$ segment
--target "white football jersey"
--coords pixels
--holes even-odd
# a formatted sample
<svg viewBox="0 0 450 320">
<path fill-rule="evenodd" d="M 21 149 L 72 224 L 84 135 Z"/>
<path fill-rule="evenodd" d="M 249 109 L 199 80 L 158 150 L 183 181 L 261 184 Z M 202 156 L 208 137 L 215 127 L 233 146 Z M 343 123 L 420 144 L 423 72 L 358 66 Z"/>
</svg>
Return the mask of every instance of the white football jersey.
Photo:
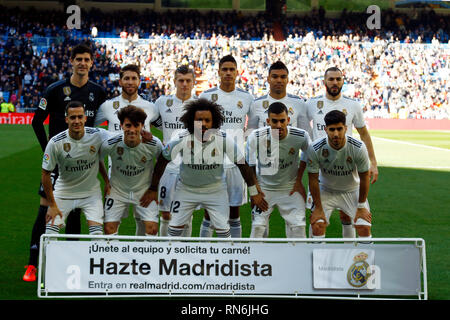
<svg viewBox="0 0 450 320">
<path fill-rule="evenodd" d="M 181 154 L 180 177 L 179 181 L 193 192 L 199 192 L 199 188 L 207 188 L 210 190 L 217 188 L 222 188 L 225 182 L 224 177 L 224 158 L 227 157 L 235 162 L 244 160 L 244 155 L 233 141 L 224 131 L 218 130 L 207 141 L 202 143 L 194 137 L 194 134 L 190 134 L 188 130 L 185 130 L 176 137 L 167 143 L 161 154 L 169 161 Z"/>
<path fill-rule="evenodd" d="M 334 110 L 339 110 L 346 114 L 346 124 L 348 127 L 347 134 L 352 136 L 353 125 L 356 128 L 362 128 L 366 126 L 361 106 L 358 101 L 341 95 L 341 96 L 337 101 L 330 100 L 323 95 L 317 97 L 309 99 L 306 103 L 308 122 L 312 121 L 312 139 L 314 140 L 326 136 L 324 118 L 327 113 Z"/>
<path fill-rule="evenodd" d="M 95 128 L 85 127 L 85 135 L 79 140 L 75 140 L 70 137 L 68 129 L 50 139 L 45 150 L 43 159 L 42 168 L 48 171 L 53 171 L 57 164 L 59 175 L 54 187 L 54 196 L 58 198 L 71 199 L 76 199 L 85 198 L 96 194 L 101 195 L 100 184 L 97 175 L 99 171 L 99 151 L 102 144 L 110 135 L 106 130 L 99 128 Z"/>
<path fill-rule="evenodd" d="M 327 191 L 349 192 L 354 191 L 359 189 L 359 177 L 358 172 L 363 173 L 369 171 L 370 163 L 367 150 L 365 144 L 361 141 L 346 134 L 346 143 L 339 151 L 329 145 L 327 137 L 320 138 L 314 141 L 308 148 L 308 153 L 307 170 L 311 173 L 319 173 L 319 179 L 321 188 Z"/>
<path fill-rule="evenodd" d="M 310 128 L 306 114 L 306 108 L 304 99 L 296 95 L 288 94 L 281 99 L 275 99 L 268 94 L 256 99 L 255 99 L 250 108 L 250 112 L 248 126 L 249 128 L 254 129 L 267 126 L 267 120 L 268 116 L 267 111 L 270 105 L 275 102 L 281 102 L 287 107 L 290 120 L 290 125 L 307 131 L 309 134 Z"/>
<path fill-rule="evenodd" d="M 147 116 L 144 124 L 144 128 L 149 131 L 152 123 L 157 127 L 161 126 L 160 125 L 159 120 L 159 114 L 154 104 L 146 100 L 139 96 L 135 100 L 131 101 L 124 99 L 122 95 L 117 96 L 104 102 L 100 107 L 97 112 L 95 120 L 95 125 L 97 126 L 106 121 L 108 122 L 108 130 L 117 132 L 121 131 L 120 122 L 117 116 L 118 111 L 122 108 L 131 105 L 141 108 L 146 112 Z"/>
<path fill-rule="evenodd" d="M 157 137 L 153 136 L 151 141 L 147 142 L 142 142 L 135 147 L 131 148 L 125 144 L 123 134 L 119 134 L 104 141 L 101 148 L 101 159 L 108 155 L 112 162 L 110 178 L 111 187 L 113 192 L 127 199 L 133 199 L 136 194 L 141 194 L 147 190 L 150 185 L 154 167 L 154 162 L 159 156 L 162 150 L 162 143 Z"/>
<path fill-rule="evenodd" d="M 275 139 L 272 135 L 270 126 L 268 126 L 253 131 L 250 135 L 247 141 L 246 152 L 246 160 L 250 166 L 256 166 L 256 172 L 258 181 L 263 189 L 275 191 L 280 190 L 292 190 L 296 180 L 300 161 L 299 154 L 300 149 L 306 153 L 311 141 L 307 132 L 301 129 L 293 127 L 288 127 L 288 132 L 286 137 L 281 140 Z M 261 168 L 268 167 L 275 169 L 271 174 L 263 174 Z M 260 146 L 266 147 L 268 148 L 260 148 Z M 266 154 L 259 154 L 261 152 Z"/>
<path fill-rule="evenodd" d="M 250 111 L 250 106 L 254 99 L 251 94 L 239 88 L 237 88 L 230 92 L 224 92 L 219 86 L 205 91 L 200 94 L 199 98 L 205 98 L 214 102 L 222 106 L 223 108 L 224 122 L 220 129 L 227 133 L 227 136 L 234 139 L 243 154 L 244 152 L 244 129 L 246 125 L 247 117 Z M 234 163 L 227 158 L 225 161 L 225 168 L 229 168 L 236 167 Z"/>
<path fill-rule="evenodd" d="M 160 116 L 161 123 L 161 127 L 163 134 L 163 141 L 165 145 L 180 132 L 184 130 L 184 124 L 179 120 L 184 113 L 184 105 L 198 98 L 194 96 L 184 102 L 182 101 L 174 95 L 169 95 L 167 96 L 160 96 L 155 102 L 155 106 Z M 178 158 L 170 162 L 167 166 L 165 170 L 171 173 L 179 174 L 179 167 L 181 160 L 178 156 Z"/>
</svg>

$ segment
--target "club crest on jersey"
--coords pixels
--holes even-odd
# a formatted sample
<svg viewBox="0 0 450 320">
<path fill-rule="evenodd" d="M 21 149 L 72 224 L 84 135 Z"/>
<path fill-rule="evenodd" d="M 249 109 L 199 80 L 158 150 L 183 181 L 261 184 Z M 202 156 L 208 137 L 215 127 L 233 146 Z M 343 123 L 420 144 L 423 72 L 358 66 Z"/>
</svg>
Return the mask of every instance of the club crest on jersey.
<svg viewBox="0 0 450 320">
<path fill-rule="evenodd" d="M 292 107 L 289 107 L 289 112 L 292 116 L 294 113 L 294 111 Z"/>
<path fill-rule="evenodd" d="M 91 91 L 89 94 L 89 99 L 92 103 L 93 102 L 95 98 L 94 99 L 94 95 Z"/>
<path fill-rule="evenodd" d="M 168 99 L 166 102 L 166 106 L 170 108 L 173 104 L 173 99 Z"/>
<path fill-rule="evenodd" d="M 346 161 L 351 164 L 352 163 L 352 159 L 349 155 L 349 157 L 347 157 Z"/>
<path fill-rule="evenodd" d="M 267 109 L 269 106 L 269 101 L 268 100 L 264 100 L 262 104 L 264 109 Z"/>
<path fill-rule="evenodd" d="M 324 102 L 322 101 L 318 101 L 317 103 L 317 107 L 318 109 L 322 109 L 323 108 Z"/>
<path fill-rule="evenodd" d="M 346 115 L 347 115 L 347 111 L 348 110 L 344 109 L 341 111 Z"/>
<path fill-rule="evenodd" d="M 71 146 L 70 143 L 64 143 L 63 146 L 63 148 L 65 152 L 69 152 L 71 150 Z"/>
<path fill-rule="evenodd" d="M 237 106 L 237 107 L 242 108 L 243 108 L 243 104 L 242 101 L 238 101 Z"/>
<path fill-rule="evenodd" d="M 367 282 L 371 275 L 369 271 L 369 264 L 365 261 L 368 257 L 368 253 L 362 252 L 358 254 L 353 258 L 354 263 L 350 267 L 347 273 L 347 280 L 350 285 L 357 288 L 364 286 Z"/>
<path fill-rule="evenodd" d="M 69 96 L 71 93 L 71 88 L 69 86 L 65 86 L 64 88 L 63 86 L 63 93 L 67 96 Z"/>
<path fill-rule="evenodd" d="M 295 153 L 295 149 L 293 148 L 292 148 L 289 150 L 289 154 L 292 155 L 296 154 Z"/>
<path fill-rule="evenodd" d="M 120 102 L 118 101 L 114 101 L 112 107 L 113 105 L 113 109 L 117 110 L 120 106 Z"/>
<path fill-rule="evenodd" d="M 47 100 L 44 98 L 43 97 L 40 101 L 39 106 L 39 108 L 43 109 L 41 110 L 46 110 L 47 104 Z"/>
<path fill-rule="evenodd" d="M 141 159 L 141 162 L 145 164 L 147 161 L 147 159 L 144 155 Z"/>
<path fill-rule="evenodd" d="M 216 102 L 218 99 L 218 95 L 216 94 L 212 94 L 211 96 L 211 100 L 214 102 Z"/>
<path fill-rule="evenodd" d="M 322 156 L 326 158 L 327 156 L 328 158 L 329 153 L 328 149 L 323 149 L 322 152 Z"/>
<path fill-rule="evenodd" d="M 96 148 L 94 146 L 90 146 L 90 152 L 91 154 L 95 154 L 96 152 Z"/>
<path fill-rule="evenodd" d="M 117 150 L 117 154 L 120 156 L 123 155 L 124 151 L 125 150 L 121 147 L 117 147 L 116 152 Z"/>
</svg>

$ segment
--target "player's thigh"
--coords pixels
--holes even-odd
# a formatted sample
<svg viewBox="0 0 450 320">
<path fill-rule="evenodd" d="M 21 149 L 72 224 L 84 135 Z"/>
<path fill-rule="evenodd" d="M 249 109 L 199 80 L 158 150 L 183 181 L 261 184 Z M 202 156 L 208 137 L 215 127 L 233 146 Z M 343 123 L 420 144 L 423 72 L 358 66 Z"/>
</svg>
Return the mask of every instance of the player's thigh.
<svg viewBox="0 0 450 320">
<path fill-rule="evenodd" d="M 163 174 L 160 181 L 158 190 L 159 194 L 159 199 L 160 203 L 159 206 L 159 210 L 165 212 L 169 212 L 171 203 L 173 199 L 173 196 L 175 192 L 176 184 L 178 178 L 177 174 L 169 172 L 166 170 Z"/>
<path fill-rule="evenodd" d="M 201 195 L 185 190 L 182 188 L 176 188 L 176 192 L 171 203 L 170 209 L 171 219 L 170 226 L 175 227 L 184 225 L 188 224 L 193 213 L 198 204 L 198 200 Z"/>
<path fill-rule="evenodd" d="M 209 193 L 204 193 L 199 196 L 202 196 L 200 200 L 203 207 L 208 211 L 210 218 L 211 222 L 217 230 L 229 230 L 229 201 L 227 193 L 227 190 L 225 188 Z"/>
<path fill-rule="evenodd" d="M 357 191 L 349 192 L 345 192 L 340 195 L 339 202 L 339 207 L 345 214 L 351 218 L 352 223 L 354 223 L 354 219 L 356 214 L 359 198 L 359 190 L 355 190 Z M 365 208 L 370 212 L 370 207 L 368 201 L 366 200 L 365 204 Z"/>
<path fill-rule="evenodd" d="M 326 220 L 326 223 L 329 224 L 331 214 L 332 214 L 333 210 L 337 209 L 338 198 L 339 194 L 338 193 L 330 192 L 321 189 L 320 193 L 322 205 Z M 313 207 L 312 211 L 314 209 L 314 205 Z"/>
<path fill-rule="evenodd" d="M 270 191 L 264 189 L 262 190 L 265 195 L 265 200 L 267 201 L 268 205 L 268 210 L 264 211 L 259 208 L 256 206 L 253 207 L 251 212 L 252 218 L 252 225 L 259 226 L 266 226 L 274 207 L 276 200 L 276 194 Z"/>
<path fill-rule="evenodd" d="M 76 208 L 76 200 L 72 199 L 67 199 L 55 198 L 55 201 L 58 208 L 61 211 L 62 217 L 58 216 L 57 215 L 54 221 L 54 225 L 63 226 L 65 225 L 65 220 L 66 222 L 67 217 L 72 210 Z"/>
<path fill-rule="evenodd" d="M 232 207 L 238 207 L 246 203 L 247 203 L 247 190 L 246 185 L 241 173 L 237 166 L 235 167 L 225 169 L 225 175 L 228 195 L 229 205 Z"/>
<path fill-rule="evenodd" d="M 289 195 L 289 190 L 284 192 L 279 192 L 277 199 L 277 206 L 281 216 L 282 216 L 286 223 L 292 227 L 297 226 L 306 226 L 305 209 L 305 202 L 302 196 L 297 192 L 295 192 L 291 195 Z"/>
<path fill-rule="evenodd" d="M 157 203 L 153 200 L 147 207 L 143 207 L 138 204 L 135 205 L 135 207 L 136 217 L 140 218 L 141 221 L 148 222 L 153 222 L 158 223 L 159 221 L 159 212 Z"/>
<path fill-rule="evenodd" d="M 82 210 L 85 215 L 86 219 L 87 220 L 93 222 L 100 223 L 98 224 L 103 224 L 104 218 L 103 204 L 102 199 L 100 194 L 98 195 L 94 195 L 90 197 L 84 199 L 80 199 L 78 207 Z"/>
<path fill-rule="evenodd" d="M 104 222 L 119 222 L 128 216 L 129 203 L 113 195 L 110 195 L 105 198 L 104 209 Z"/>
</svg>

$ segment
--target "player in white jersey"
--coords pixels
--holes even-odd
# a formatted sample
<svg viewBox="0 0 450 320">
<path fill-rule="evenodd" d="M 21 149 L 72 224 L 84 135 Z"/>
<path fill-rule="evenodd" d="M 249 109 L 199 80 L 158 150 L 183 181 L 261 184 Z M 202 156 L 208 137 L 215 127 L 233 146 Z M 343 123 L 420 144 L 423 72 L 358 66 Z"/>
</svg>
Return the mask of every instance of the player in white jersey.
<svg viewBox="0 0 450 320">
<path fill-rule="evenodd" d="M 252 226 L 251 237 L 259 238 L 263 237 L 271 214 L 274 208 L 278 207 L 280 213 L 286 222 L 287 238 L 306 238 L 305 227 L 306 223 L 305 214 L 305 189 L 302 183 L 302 177 L 306 162 L 306 157 L 302 156 L 303 169 L 299 170 L 300 159 L 299 150 L 303 150 L 302 155 L 306 154 L 307 149 L 311 141 L 306 131 L 288 125 L 290 120 L 286 106 L 278 101 L 269 106 L 267 122 L 269 126 L 257 129 L 249 136 L 246 149 L 246 159 L 250 166 L 254 166 L 261 190 L 264 194 L 269 204 L 269 209 L 263 212 L 257 207 L 252 208 Z"/>
<path fill-rule="evenodd" d="M 326 94 L 308 100 L 306 104 L 308 121 L 312 123 L 312 140 L 316 140 L 320 137 L 326 136 L 325 128 L 324 115 L 330 111 L 335 110 L 339 110 L 346 114 L 346 124 L 349 129 L 347 134 L 352 136 L 352 128 L 355 127 L 361 139 L 365 144 L 367 148 L 371 164 L 370 171 L 370 175 L 372 178 L 372 184 L 377 180 L 378 174 L 377 163 L 371 138 L 366 126 L 361 105 L 357 100 L 351 99 L 342 95 L 341 92 L 344 82 L 344 78 L 341 70 L 336 67 L 330 67 L 325 71 L 324 78 L 324 85 L 326 90 Z M 356 236 L 354 227 L 347 215 L 340 211 L 340 215 L 342 223 L 342 234 L 344 238 L 353 238 Z M 311 208 L 312 202 L 310 194 L 308 193 L 307 208 Z"/>
<path fill-rule="evenodd" d="M 104 140 L 108 138 L 108 132 L 102 129 L 85 127 L 86 117 L 83 102 L 73 101 L 66 106 L 66 121 L 68 125 L 68 129 L 50 139 L 45 149 L 42 167 L 42 181 L 47 198 L 50 204 L 47 214 L 46 233 L 54 234 L 59 232 L 71 210 L 78 208 L 82 210 L 86 217 L 89 228 L 89 233 L 93 235 L 103 235 L 103 207 L 100 185 L 97 175 L 99 171 L 99 150 Z M 58 165 L 59 177 L 52 191 L 51 173 Z"/>
<path fill-rule="evenodd" d="M 237 63 L 233 56 L 228 55 L 221 58 L 218 72 L 220 80 L 219 86 L 205 91 L 199 95 L 200 98 L 205 98 L 222 106 L 223 109 L 224 121 L 220 129 L 227 133 L 235 141 L 244 154 L 244 131 L 251 104 L 253 101 L 253 96 L 249 93 L 236 87 L 235 83 L 238 75 Z M 237 166 L 229 159 L 225 158 L 224 167 L 230 206 L 230 227 L 231 237 L 236 238 L 242 237 L 242 230 L 239 210 L 241 205 L 247 202 L 247 196 L 245 184 L 241 174 Z M 200 229 L 200 236 L 205 237 L 211 237 L 213 231 L 207 211 L 205 211 L 205 216 Z"/>
<path fill-rule="evenodd" d="M 95 125 L 99 125 L 106 121 L 108 124 L 108 130 L 117 133 L 121 132 L 120 122 L 117 115 L 120 109 L 129 105 L 133 105 L 142 109 L 146 112 L 147 116 L 144 127 L 149 133 L 151 125 L 160 126 L 159 118 L 159 114 L 154 104 L 146 100 L 139 96 L 138 91 L 140 84 L 140 68 L 136 65 L 127 65 L 120 69 L 119 78 L 119 84 L 122 89 L 122 94 L 104 102 L 100 107 L 96 115 L 95 121 Z M 135 212 L 136 228 L 136 235 L 145 235 L 145 227 Z M 111 168 L 108 164 L 110 173 Z"/>
<path fill-rule="evenodd" d="M 367 199 L 370 183 L 369 171 L 370 167 L 368 152 L 364 143 L 346 134 L 347 129 L 345 113 L 334 109 L 325 115 L 326 130 L 327 136 L 314 141 L 308 149 L 308 162 L 307 166 L 309 178 L 309 186 L 313 199 L 313 207 L 310 219 L 313 237 L 325 237 L 325 233 L 332 211 L 338 208 L 350 217 L 355 226 L 358 237 L 366 239 L 371 238 L 371 216 L 370 209 Z"/>
<path fill-rule="evenodd" d="M 174 80 L 176 89 L 175 95 L 161 96 L 156 100 L 155 105 L 160 117 L 164 144 L 166 144 L 180 132 L 184 129 L 184 125 L 180 119 L 184 111 L 185 104 L 197 98 L 192 96 L 192 91 L 194 87 L 195 79 L 194 71 L 187 66 L 184 65 L 176 68 Z M 170 207 L 179 173 L 179 166 L 181 162 L 180 157 L 168 164 L 160 181 L 159 188 L 159 209 L 161 212 L 161 216 L 159 232 L 159 236 L 167 236 L 170 219 Z M 184 236 L 191 236 L 192 224 L 190 223 L 185 227 Z"/>
<path fill-rule="evenodd" d="M 244 156 L 232 139 L 228 138 L 225 132 L 218 130 L 221 126 L 224 118 L 221 106 L 206 99 L 196 99 L 185 106 L 186 111 L 181 119 L 185 126 L 186 130 L 170 141 L 165 147 L 156 165 L 150 189 L 156 190 L 161 176 L 167 163 L 180 154 L 182 158 L 179 181 L 177 182 L 175 195 L 171 205 L 171 214 L 172 218 L 169 227 L 169 236 L 181 236 L 184 226 L 190 219 L 195 208 L 200 205 L 208 211 L 218 237 L 230 237 L 229 218 L 229 205 L 223 170 L 224 157 L 228 157 L 237 164 L 246 182 L 249 186 L 249 191 L 252 201 L 263 210 L 267 210 L 267 203 L 258 189 L 255 176 L 251 169 L 245 161 Z"/>
<path fill-rule="evenodd" d="M 105 218 L 105 233 L 117 235 L 119 226 L 125 212 L 127 212 L 130 205 L 134 205 L 136 214 L 145 225 L 145 236 L 151 236 L 156 235 L 158 230 L 158 213 L 157 194 L 149 189 L 154 166 L 153 161 L 159 157 L 162 149 L 162 144 L 160 140 L 153 136 L 151 141 L 143 142 L 141 138 L 141 133 L 147 114 L 141 109 L 131 105 L 119 110 L 118 116 L 123 132 L 103 142 L 101 150 L 101 160 L 107 155 L 111 158 L 111 169 L 110 178 L 104 172 L 105 188 L 105 202 L 104 206 Z"/>
<path fill-rule="evenodd" d="M 299 128 L 306 130 L 309 134 L 310 127 L 306 117 L 306 110 L 304 98 L 287 93 L 287 85 L 289 82 L 289 73 L 285 64 L 281 61 L 277 61 L 270 66 L 267 80 L 269 85 L 269 93 L 254 100 L 250 108 L 250 111 L 248 123 L 248 128 L 251 129 L 259 128 L 267 125 L 266 119 L 268 118 L 267 112 L 268 106 L 275 102 L 281 102 L 287 107 L 291 121 L 290 125 Z"/>
</svg>

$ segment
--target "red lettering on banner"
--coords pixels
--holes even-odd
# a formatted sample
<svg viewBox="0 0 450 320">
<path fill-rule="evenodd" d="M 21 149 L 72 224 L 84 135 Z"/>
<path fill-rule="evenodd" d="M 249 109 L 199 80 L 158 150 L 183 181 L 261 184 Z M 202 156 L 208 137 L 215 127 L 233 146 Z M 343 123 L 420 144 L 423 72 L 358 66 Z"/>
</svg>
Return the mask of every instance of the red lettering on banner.
<svg viewBox="0 0 450 320">
<path fill-rule="evenodd" d="M 34 115 L 34 113 L 0 113 L 0 124 L 14 124 L 31 125 Z M 45 125 L 49 123 L 49 118 L 48 116 L 44 122 Z"/>
</svg>

